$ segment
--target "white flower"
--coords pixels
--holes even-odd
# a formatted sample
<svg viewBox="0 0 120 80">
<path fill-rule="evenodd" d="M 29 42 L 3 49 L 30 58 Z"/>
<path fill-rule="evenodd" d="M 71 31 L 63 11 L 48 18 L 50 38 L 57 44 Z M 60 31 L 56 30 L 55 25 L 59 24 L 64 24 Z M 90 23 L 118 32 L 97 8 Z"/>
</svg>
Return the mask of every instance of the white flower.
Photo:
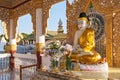
<svg viewBox="0 0 120 80">
<path fill-rule="evenodd" d="M 71 51 L 73 50 L 72 45 L 68 44 L 65 45 L 66 50 Z"/>
<path fill-rule="evenodd" d="M 52 41 L 47 41 L 46 44 L 46 52 L 49 53 L 50 56 L 52 56 L 57 53 L 60 51 L 58 51 L 61 45 L 60 41 L 58 40 L 54 40 Z"/>
<path fill-rule="evenodd" d="M 59 52 L 62 53 L 65 51 L 65 46 L 62 46 L 59 48 Z"/>
</svg>

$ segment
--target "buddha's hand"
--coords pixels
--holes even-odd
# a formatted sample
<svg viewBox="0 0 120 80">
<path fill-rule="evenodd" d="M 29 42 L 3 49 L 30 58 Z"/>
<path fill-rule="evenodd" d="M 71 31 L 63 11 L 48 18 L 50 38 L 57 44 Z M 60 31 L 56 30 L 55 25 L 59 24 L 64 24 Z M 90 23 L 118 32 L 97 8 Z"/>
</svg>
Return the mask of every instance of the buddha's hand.
<svg viewBox="0 0 120 80">
<path fill-rule="evenodd" d="M 75 45 L 74 47 L 73 45 L 73 52 L 78 53 L 82 52 L 83 50 L 79 45 Z"/>
</svg>

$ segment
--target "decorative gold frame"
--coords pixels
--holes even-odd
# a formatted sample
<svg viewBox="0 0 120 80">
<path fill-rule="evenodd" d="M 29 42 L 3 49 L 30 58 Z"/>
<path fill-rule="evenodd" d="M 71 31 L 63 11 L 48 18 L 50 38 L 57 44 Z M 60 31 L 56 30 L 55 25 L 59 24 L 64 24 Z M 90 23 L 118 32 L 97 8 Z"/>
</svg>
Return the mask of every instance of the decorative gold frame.
<svg viewBox="0 0 120 80">
<path fill-rule="evenodd" d="M 120 17 L 113 17 L 113 13 L 117 13 L 118 14 L 115 14 L 119 16 L 120 12 L 119 13 L 120 9 L 120 1 L 118 0 L 97 0 L 99 1 L 93 0 L 80 0 L 74 1 L 71 5 L 68 0 L 66 2 L 67 9 L 66 7 L 67 10 L 66 11 L 67 16 L 66 14 L 67 18 L 67 29 L 68 35 L 67 33 L 68 39 L 68 40 L 70 43 L 74 43 L 73 42 L 75 31 L 77 30 L 77 26 L 76 28 L 77 24 L 76 21 L 78 17 L 80 12 L 86 12 L 88 8 L 90 3 L 92 3 L 96 10 L 100 13 L 105 15 L 105 19 L 106 25 L 105 24 L 106 30 L 105 29 L 106 35 L 106 55 L 109 66 L 113 66 L 113 65 L 115 66 L 115 64 L 117 64 L 116 66 L 118 67 L 120 67 L 120 63 L 115 63 L 113 62 L 115 62 L 113 53 L 113 49 L 115 54 L 120 56 L 120 48 L 119 50 L 115 50 L 119 47 L 118 46 L 120 46 L 120 44 L 118 45 L 118 41 L 117 43 L 116 40 L 112 40 L 116 38 L 113 38 L 114 34 L 113 35 L 114 31 L 114 28 L 116 31 L 117 32 L 116 35 L 119 36 L 119 33 L 118 33 L 120 30 L 118 30 L 115 28 L 118 28 L 119 27 L 120 29 L 120 24 L 118 24 L 120 20 L 118 18 Z M 112 24 L 117 22 L 114 22 L 117 20 L 118 21 L 117 24 Z M 119 40 L 120 40 L 120 36 L 118 39 L 117 37 L 117 41 Z M 117 61 L 120 61 L 119 57 L 118 59 L 117 57 Z M 112 45 L 115 44 L 117 45 L 117 47 Z M 116 27 L 113 26 L 118 26 Z"/>
</svg>

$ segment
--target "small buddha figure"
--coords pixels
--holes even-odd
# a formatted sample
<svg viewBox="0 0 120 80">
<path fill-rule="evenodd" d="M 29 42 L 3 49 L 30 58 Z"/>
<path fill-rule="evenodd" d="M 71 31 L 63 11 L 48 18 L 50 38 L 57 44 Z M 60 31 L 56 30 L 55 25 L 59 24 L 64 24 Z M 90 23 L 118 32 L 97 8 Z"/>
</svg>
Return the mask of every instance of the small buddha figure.
<svg viewBox="0 0 120 80">
<path fill-rule="evenodd" d="M 81 12 L 83 13 L 80 13 L 79 17 L 77 21 L 78 21 L 78 29 L 75 33 L 74 40 L 74 44 L 73 46 L 75 50 L 75 48 L 79 49 L 79 53 L 74 53 L 73 51 L 73 54 L 71 56 L 71 61 L 76 62 L 77 62 L 78 59 L 80 63 L 85 64 L 96 64 L 100 62 L 101 60 L 102 62 L 102 59 L 100 55 L 96 50 L 95 52 L 95 41 L 94 36 L 95 38 L 94 30 L 91 28 L 90 27 L 88 24 L 89 24 L 89 20 L 86 14 L 87 13 Z"/>
</svg>

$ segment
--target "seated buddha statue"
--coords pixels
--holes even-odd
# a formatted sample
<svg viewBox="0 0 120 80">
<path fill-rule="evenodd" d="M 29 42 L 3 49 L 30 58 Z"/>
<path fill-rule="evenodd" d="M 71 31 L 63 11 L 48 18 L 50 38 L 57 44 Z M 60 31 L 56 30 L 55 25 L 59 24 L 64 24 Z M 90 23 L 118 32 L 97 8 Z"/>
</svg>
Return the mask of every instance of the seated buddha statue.
<svg viewBox="0 0 120 80">
<path fill-rule="evenodd" d="M 73 52 L 71 56 L 71 61 L 73 62 L 77 62 L 78 59 L 79 61 L 79 63 L 86 64 L 96 64 L 102 61 L 103 60 L 100 55 L 96 50 L 95 52 L 95 37 L 94 30 L 91 28 L 90 27 L 88 24 L 89 24 L 89 19 L 86 14 L 87 13 L 82 12 L 82 14 L 81 12 L 77 21 L 78 25 L 78 29 L 75 33 L 74 40 L 73 48 L 77 50 L 78 48 L 79 50 L 79 52 Z"/>
</svg>

